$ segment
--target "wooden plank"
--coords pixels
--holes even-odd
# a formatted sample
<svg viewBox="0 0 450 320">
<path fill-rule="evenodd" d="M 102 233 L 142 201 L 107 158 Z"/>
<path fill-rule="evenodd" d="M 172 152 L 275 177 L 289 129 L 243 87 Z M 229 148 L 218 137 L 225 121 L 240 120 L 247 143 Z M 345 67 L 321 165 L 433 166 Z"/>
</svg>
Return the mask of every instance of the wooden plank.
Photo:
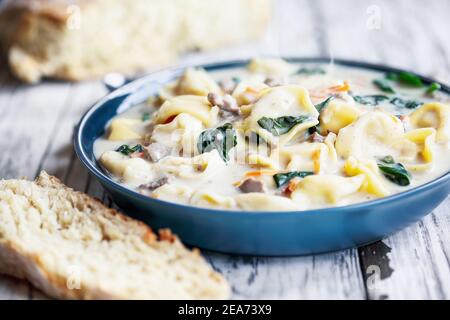
<svg viewBox="0 0 450 320">
<path fill-rule="evenodd" d="M 286 258 L 265 258 L 235 257 L 211 253 L 205 254 L 216 269 L 224 273 L 233 286 L 234 298 L 246 298 L 361 299 L 366 297 L 364 283 L 370 279 L 367 269 L 371 266 L 381 266 L 380 271 L 387 279 L 378 282 L 377 290 L 369 290 L 368 297 L 373 299 L 384 298 L 449 298 L 449 250 L 450 207 L 448 202 L 421 223 L 385 241 L 386 247 L 382 243 L 360 249 L 361 264 L 356 250 L 310 257 Z M 437 0 L 427 2 L 421 10 L 417 10 L 418 2 L 411 5 L 410 1 L 387 1 L 345 0 L 338 2 L 306 0 L 280 0 L 276 7 L 275 19 L 265 40 L 260 43 L 243 45 L 232 49 L 186 56 L 182 62 L 195 63 L 253 56 L 259 54 L 304 55 L 327 55 L 386 63 L 437 75 L 443 79 L 449 79 L 449 44 L 447 38 L 448 23 L 444 15 L 450 8 L 450 4 Z M 99 82 L 69 86 L 62 84 L 49 83 L 36 87 L 18 87 L 16 91 L 11 87 L 0 90 L 0 130 L 8 152 L 15 151 L 28 156 L 15 163 L 12 158 L 0 160 L 0 173 L 3 177 L 34 176 L 41 167 L 58 176 L 71 186 L 106 200 L 101 185 L 89 177 L 74 156 L 70 144 L 72 128 L 84 109 L 104 92 Z M 0 280 L 0 298 L 43 298 L 38 292 L 22 282 L 10 279 Z M 377 4 L 382 10 L 382 28 L 378 30 L 367 29 L 367 8 Z M 16 151 L 14 146 L 23 143 Z M 360 269 L 365 270 L 363 279 Z"/>
<path fill-rule="evenodd" d="M 76 157 L 72 145 L 72 140 L 73 130 L 84 112 L 97 100 L 107 93 L 101 82 L 87 82 L 78 84 L 72 86 L 69 100 L 65 106 L 65 111 L 58 121 L 51 135 L 53 138 L 47 147 L 47 151 L 41 159 L 38 171 L 45 170 L 49 173 L 58 177 L 71 187 L 81 191 L 86 191 L 88 180 L 88 174 L 86 169 L 84 168 Z M 47 297 L 34 287 L 30 289 L 30 299 L 46 299 Z"/>
<path fill-rule="evenodd" d="M 74 119 L 78 119 L 80 114 L 76 114 L 81 109 L 73 104 L 84 105 L 84 102 L 72 102 L 73 98 L 77 101 L 86 91 L 77 87 L 71 90 L 70 98 L 65 111 L 54 128 L 43 137 L 52 136 L 51 143 L 47 146 L 42 160 L 39 164 L 39 169 L 45 169 L 63 179 L 67 184 L 80 190 L 88 189 L 91 193 L 102 196 L 102 193 L 94 181 L 87 178 L 87 173 L 73 156 L 69 146 L 71 131 L 66 128 L 73 128 Z M 277 259 L 277 270 L 282 270 L 286 275 L 291 273 L 300 280 L 313 269 L 317 279 L 322 279 L 323 288 L 327 283 L 342 282 L 335 278 L 330 282 L 326 273 L 332 273 L 337 270 L 334 261 L 324 258 L 307 257 L 299 259 Z M 277 13 L 277 19 L 268 38 L 263 43 L 259 49 L 261 53 L 279 54 L 283 47 L 290 47 L 291 41 L 285 37 L 276 39 L 280 25 L 284 28 L 290 23 L 296 19 L 295 11 L 288 10 Z M 307 53 L 314 53 L 315 41 L 306 34 L 311 21 L 310 15 L 306 10 L 301 10 L 302 22 L 298 27 L 303 34 L 299 34 L 304 38 L 308 38 L 311 43 L 306 45 L 297 42 L 301 48 L 314 48 Z M 194 56 L 185 58 L 185 62 L 202 62 L 212 60 L 229 59 L 233 57 L 232 49 L 230 52 L 210 53 L 200 56 Z M 345 292 L 359 293 L 358 297 L 363 297 L 361 282 L 357 277 L 347 283 L 357 282 L 359 290 L 355 290 L 351 284 L 352 291 L 343 286 L 334 297 L 344 297 L 349 295 Z M 244 46 L 235 51 L 236 57 L 249 56 L 255 56 L 255 45 Z M 272 272 L 272 262 L 268 260 L 255 258 L 261 269 L 270 274 L 276 276 L 275 268 Z M 258 270 L 250 269 L 256 287 L 267 278 L 258 276 Z M 353 269 L 357 270 L 356 256 L 355 251 L 349 251 L 351 256 L 348 260 Z M 47 114 L 39 119 L 43 123 L 54 121 L 54 119 L 47 119 Z M 294 4 L 299 8 L 306 7 L 307 2 L 303 1 Z M 282 288 L 290 283 L 285 281 L 279 288 L 279 295 L 283 295 Z M 254 288 L 246 293 L 242 291 L 241 295 L 251 297 Z M 308 268 L 301 272 L 296 271 L 299 266 L 308 266 Z M 256 296 L 263 297 L 269 293 L 260 292 L 257 296 L 255 291 Z M 7 169 L 9 174 L 13 176 L 16 170 Z M 33 290 L 30 296 L 35 297 L 39 293 Z M 297 284 L 300 288 L 305 285 L 297 280 Z M 289 14 L 289 20 L 284 20 L 285 14 Z M 29 172 L 33 171 L 35 165 L 30 167 Z M 247 265 L 243 262 L 244 273 Z M 316 259 L 322 262 L 316 264 Z M 222 262 L 222 269 L 226 264 Z M 292 293 L 289 297 L 296 297 Z M 343 256 L 340 254 L 332 257 Z M 290 4 L 286 0 L 284 4 Z M 237 282 L 234 286 L 240 286 Z M 43 88 L 41 92 L 46 92 Z M 227 266 L 232 270 L 232 266 Z"/>
<path fill-rule="evenodd" d="M 99 82 L 71 86 L 67 84 L 55 83 L 45 83 L 35 87 L 19 87 L 15 92 L 10 94 L 8 110 L 0 122 L 3 136 L 2 147 L 5 153 L 0 162 L 0 173 L 3 178 L 26 176 L 33 178 L 39 170 L 45 169 L 63 179 L 67 176 L 70 177 L 68 170 L 70 162 L 74 157 L 71 139 L 74 127 L 83 113 L 93 102 L 104 94 L 104 89 Z M 15 297 L 19 296 L 23 297 L 23 292 L 28 297 L 43 298 L 44 296 L 34 289 L 29 289 L 27 284 L 20 283 L 22 285 L 8 286 L 10 294 Z M 87 174 L 76 176 L 77 170 L 81 169 L 80 163 L 73 164 L 77 169 L 72 172 L 71 182 L 75 187 L 82 185 L 81 190 L 84 190 Z M 11 282 L 5 280 L 0 282 L 1 284 Z M 11 288 L 16 287 L 17 294 Z M 16 158 L 17 154 L 24 155 Z"/>
<path fill-rule="evenodd" d="M 11 90 L 2 90 L 2 94 L 8 96 L 0 121 L 2 153 L 0 160 L 0 178 L 15 178 L 23 176 L 33 177 L 39 165 L 39 160 L 45 152 L 47 146 L 51 136 L 51 132 L 57 121 L 57 117 L 67 97 L 69 85 L 58 83 L 51 83 L 36 87 L 30 87 L 20 86 Z M 2 276 L 0 283 L 0 298 L 22 298 L 27 299 L 30 294 L 30 286 L 25 282 L 9 279 Z M 51 103 L 48 102 L 51 96 Z"/>
<path fill-rule="evenodd" d="M 45 155 L 40 162 L 40 169 L 43 169 L 56 176 L 78 190 L 84 191 L 87 179 L 87 173 L 82 171 L 82 167 L 79 162 L 74 153 L 72 142 L 73 130 L 82 116 L 89 108 L 93 103 L 105 95 L 106 91 L 100 82 L 86 82 L 81 84 L 72 85 L 69 101 L 65 107 L 64 115 L 60 118 L 57 125 L 52 133 L 52 139 L 49 144 Z M 78 172 L 81 176 L 77 177 Z"/>
<path fill-rule="evenodd" d="M 333 57 L 378 62 L 433 75 L 438 75 L 442 78 L 448 78 L 448 61 L 449 53 L 445 30 L 449 28 L 442 1 L 430 1 L 419 10 L 417 2 L 411 6 L 411 1 L 344 1 L 332 5 L 326 1 L 320 1 L 315 5 L 324 12 L 322 19 L 327 29 L 321 36 L 326 37 L 329 51 Z M 405 298 L 448 298 L 448 288 L 440 284 L 448 283 L 448 249 L 444 244 L 448 243 L 441 233 L 445 234 L 448 226 L 443 223 L 432 228 L 430 222 L 433 218 L 427 218 L 418 225 L 412 227 L 385 241 L 360 249 L 361 267 L 370 299 Z M 380 28 L 369 28 L 366 22 L 379 12 Z M 376 287 L 372 283 L 379 271 L 382 281 L 376 281 Z M 448 216 L 449 212 L 439 208 L 441 215 Z M 444 6 L 450 7 L 447 2 Z"/>
<path fill-rule="evenodd" d="M 392 268 L 399 271 L 393 273 L 392 277 L 385 281 L 381 281 L 380 285 L 375 288 L 374 292 L 370 292 L 370 296 L 376 298 L 382 295 L 395 299 L 449 299 L 449 288 L 446 284 L 450 283 L 450 273 L 448 256 L 449 250 L 448 237 L 444 237 L 450 231 L 449 226 L 445 221 L 449 218 L 450 213 L 448 201 L 436 211 L 437 214 L 428 217 L 418 224 L 392 237 L 386 241 L 387 245 L 392 248 L 391 261 Z M 420 46 L 414 46 L 408 50 L 413 59 L 410 68 L 414 68 L 423 73 L 438 76 L 442 78 L 448 78 L 449 73 L 448 62 L 449 51 L 443 38 L 446 32 L 442 30 L 435 30 L 434 37 L 430 37 L 430 30 L 428 23 L 424 24 L 424 21 L 434 20 L 436 25 L 441 25 L 445 18 L 440 12 L 444 10 L 442 1 L 430 1 L 423 10 L 415 10 L 405 1 L 401 1 L 402 10 L 409 18 L 407 22 L 403 20 L 402 29 L 409 28 L 414 43 L 420 43 Z"/>
<path fill-rule="evenodd" d="M 215 268 L 227 277 L 233 288 L 233 298 L 238 299 L 365 299 L 365 292 L 359 265 L 357 250 L 348 250 L 342 252 L 316 256 L 289 258 L 236 257 L 211 253 L 206 253 L 207 258 Z M 262 54 L 287 56 L 294 55 L 310 56 L 317 55 L 325 55 L 325 37 L 312 37 L 311 33 L 324 34 L 323 26 L 320 22 L 321 8 L 315 6 L 315 1 L 299 1 L 281 0 L 275 7 L 275 17 L 264 43 Z M 252 51 L 246 54 L 241 52 L 244 56 L 254 56 L 256 52 Z"/>
<path fill-rule="evenodd" d="M 215 269 L 223 274 L 231 284 L 233 292 L 233 299 L 365 299 L 365 293 L 358 262 L 352 249 L 341 252 L 315 256 L 302 257 L 282 258 L 238 257 L 218 254 L 208 252 L 204 254 Z"/>
<path fill-rule="evenodd" d="M 360 249 L 362 268 L 368 287 L 368 298 L 373 299 L 448 299 L 450 278 L 449 259 L 450 242 L 447 235 L 450 231 L 448 221 L 450 215 L 449 200 L 431 216 L 426 218 L 421 222 L 395 235 L 383 242 Z M 429 75 L 435 75 L 445 79 L 449 76 L 448 59 L 450 51 L 443 45 L 446 32 L 438 26 L 448 25 L 442 12 L 445 12 L 442 1 L 428 1 L 426 7 L 417 10 L 417 6 L 411 6 L 411 1 L 381 2 L 383 12 L 383 28 L 380 35 L 376 35 L 371 39 L 384 50 L 377 53 L 379 59 L 394 66 L 405 68 Z M 430 36 L 430 29 L 428 23 L 431 19 L 435 25 L 434 36 Z M 374 278 L 379 271 L 381 279 Z"/>
</svg>

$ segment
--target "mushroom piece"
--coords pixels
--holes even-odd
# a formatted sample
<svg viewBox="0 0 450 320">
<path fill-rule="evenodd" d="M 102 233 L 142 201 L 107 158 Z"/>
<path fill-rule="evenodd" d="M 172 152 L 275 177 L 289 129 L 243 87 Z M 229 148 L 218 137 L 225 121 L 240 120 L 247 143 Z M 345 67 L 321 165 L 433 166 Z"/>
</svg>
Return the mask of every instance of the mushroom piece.
<svg viewBox="0 0 450 320">
<path fill-rule="evenodd" d="M 209 93 L 208 96 L 208 100 L 211 104 L 211 105 L 219 107 L 222 111 L 238 114 L 240 113 L 240 109 L 238 104 L 235 98 L 228 94 L 221 96 L 215 93 Z"/>
<path fill-rule="evenodd" d="M 171 151 L 170 148 L 167 147 L 160 143 L 153 143 L 148 146 L 144 148 L 144 153 L 147 159 L 151 160 L 153 162 L 157 162 L 163 158 L 169 155 Z"/>
<path fill-rule="evenodd" d="M 316 132 L 315 132 L 309 136 L 308 141 L 314 143 L 323 143 L 325 140 L 327 138 L 323 136 Z"/>
<path fill-rule="evenodd" d="M 266 193 L 266 188 L 263 182 L 262 181 L 251 178 L 250 178 L 246 180 L 239 186 L 239 188 L 243 193 Z"/>
<path fill-rule="evenodd" d="M 264 84 L 266 84 L 268 86 L 274 88 L 272 87 L 277 87 L 282 85 L 282 83 L 276 79 L 272 77 L 269 77 L 265 79 Z"/>
<path fill-rule="evenodd" d="M 147 190 L 149 191 L 153 191 L 168 183 L 169 182 L 169 178 L 167 177 L 163 177 L 159 179 L 151 182 L 147 184 L 144 184 L 140 186 L 139 185 L 139 189 Z"/>
<path fill-rule="evenodd" d="M 235 89 L 237 85 L 236 81 L 230 78 L 228 79 L 222 80 L 219 84 L 220 87 L 223 91 L 224 92 L 228 94 L 232 94 L 232 93 Z"/>
</svg>

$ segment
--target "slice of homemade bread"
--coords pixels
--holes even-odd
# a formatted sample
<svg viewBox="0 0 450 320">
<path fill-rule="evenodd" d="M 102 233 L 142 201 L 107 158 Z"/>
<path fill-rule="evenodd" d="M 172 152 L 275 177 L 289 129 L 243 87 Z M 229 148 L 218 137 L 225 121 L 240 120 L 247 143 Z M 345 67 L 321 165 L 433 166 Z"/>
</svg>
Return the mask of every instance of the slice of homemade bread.
<svg viewBox="0 0 450 320">
<path fill-rule="evenodd" d="M 221 275 L 213 271 L 196 250 L 189 252 L 169 230 L 162 230 L 157 236 L 146 225 L 125 216 L 83 193 L 76 192 L 65 186 L 57 179 L 43 172 L 34 182 L 23 180 L 4 180 L 0 182 L 0 272 L 28 280 L 35 286 L 51 297 L 75 299 L 227 299 L 230 293 L 228 285 Z"/>
<path fill-rule="evenodd" d="M 111 71 L 131 73 L 172 62 L 177 55 L 186 51 L 213 49 L 258 38 L 264 32 L 270 17 L 270 0 L 97 0 L 4 0 L 0 16 L 0 44 L 9 62 L 12 72 L 19 78 L 27 82 L 37 82 L 43 77 L 48 77 L 71 80 L 79 80 L 96 77 Z"/>
</svg>

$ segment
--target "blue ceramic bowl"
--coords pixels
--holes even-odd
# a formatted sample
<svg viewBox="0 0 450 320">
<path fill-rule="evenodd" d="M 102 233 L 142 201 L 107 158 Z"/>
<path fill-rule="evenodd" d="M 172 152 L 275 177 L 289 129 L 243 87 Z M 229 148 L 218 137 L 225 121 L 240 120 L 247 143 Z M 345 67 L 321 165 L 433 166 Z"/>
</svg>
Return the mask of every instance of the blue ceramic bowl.
<svg viewBox="0 0 450 320">
<path fill-rule="evenodd" d="M 74 144 L 77 155 L 90 172 L 98 179 L 119 207 L 129 215 L 143 221 L 156 229 L 169 227 L 187 244 L 204 249 L 226 253 L 250 255 L 279 256 L 305 255 L 332 251 L 354 247 L 377 241 L 417 221 L 429 213 L 448 197 L 450 190 L 450 173 L 435 180 L 412 190 L 375 201 L 345 207 L 296 212 L 254 212 L 226 211 L 192 207 L 150 198 L 128 189 L 113 181 L 101 168 L 94 155 L 93 148 L 94 141 L 105 133 L 105 127 L 110 119 L 139 103 L 154 95 L 161 86 L 173 80 L 183 73 L 183 68 L 154 73 L 129 83 L 108 95 L 92 107 L 84 116 L 77 127 L 74 139 Z M 336 64 L 385 72 L 398 72 L 399 70 L 387 67 L 355 62 L 338 60 Z M 244 66 L 248 61 L 233 62 L 201 66 L 210 71 L 214 71 Z M 303 63 L 328 63 L 328 59 L 294 59 L 287 60 Z M 425 84 L 433 81 L 422 77 Z M 445 92 L 450 93 L 450 88 L 443 86 Z"/>
</svg>

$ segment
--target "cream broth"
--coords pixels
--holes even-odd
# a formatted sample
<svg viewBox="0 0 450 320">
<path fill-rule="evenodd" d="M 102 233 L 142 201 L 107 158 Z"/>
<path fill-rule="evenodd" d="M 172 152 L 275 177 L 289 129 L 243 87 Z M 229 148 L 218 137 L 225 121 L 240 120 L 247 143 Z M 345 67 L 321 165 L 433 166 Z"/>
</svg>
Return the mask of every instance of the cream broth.
<svg viewBox="0 0 450 320">
<path fill-rule="evenodd" d="M 94 142 L 94 153 L 104 169 L 118 182 L 149 197 L 196 206 L 220 209 L 252 211 L 291 211 L 350 205 L 384 197 L 405 191 L 433 180 L 450 171 L 450 99 L 436 88 L 423 84 L 412 74 L 389 74 L 335 65 L 302 66 L 273 59 L 255 59 L 245 68 L 211 73 L 190 69 L 177 81 L 161 89 L 159 96 L 144 104 L 132 108 L 113 119 L 107 126 L 107 134 Z"/>
</svg>

